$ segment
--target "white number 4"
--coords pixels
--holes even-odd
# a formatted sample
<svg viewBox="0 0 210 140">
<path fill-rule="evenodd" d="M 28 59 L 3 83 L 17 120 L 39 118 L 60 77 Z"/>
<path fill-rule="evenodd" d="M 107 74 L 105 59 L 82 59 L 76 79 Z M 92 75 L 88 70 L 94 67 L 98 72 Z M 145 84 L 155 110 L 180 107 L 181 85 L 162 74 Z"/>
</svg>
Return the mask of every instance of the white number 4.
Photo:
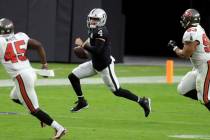
<svg viewBox="0 0 210 140">
<path fill-rule="evenodd" d="M 99 30 L 98 33 L 100 36 L 103 36 L 103 34 L 102 30 Z"/>
</svg>

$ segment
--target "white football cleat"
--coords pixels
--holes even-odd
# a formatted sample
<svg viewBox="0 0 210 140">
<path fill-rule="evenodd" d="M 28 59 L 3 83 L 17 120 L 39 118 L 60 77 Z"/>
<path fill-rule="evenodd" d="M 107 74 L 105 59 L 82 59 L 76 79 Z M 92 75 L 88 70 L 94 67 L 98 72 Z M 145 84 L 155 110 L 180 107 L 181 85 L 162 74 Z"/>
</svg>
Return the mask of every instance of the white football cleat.
<svg viewBox="0 0 210 140">
<path fill-rule="evenodd" d="M 53 139 L 59 139 L 67 133 L 67 129 L 66 129 L 62 127 L 63 128 L 58 129 L 60 130 L 55 130 L 56 132 L 55 137 L 54 135 Z"/>
</svg>

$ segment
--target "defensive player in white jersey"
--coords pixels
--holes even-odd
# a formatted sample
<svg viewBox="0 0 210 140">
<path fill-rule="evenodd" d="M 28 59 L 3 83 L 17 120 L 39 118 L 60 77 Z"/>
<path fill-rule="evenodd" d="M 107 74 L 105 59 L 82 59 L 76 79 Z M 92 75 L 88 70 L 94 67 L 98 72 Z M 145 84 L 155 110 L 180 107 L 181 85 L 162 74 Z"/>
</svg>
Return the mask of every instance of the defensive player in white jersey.
<svg viewBox="0 0 210 140">
<path fill-rule="evenodd" d="M 187 9 L 184 13 L 181 18 L 181 23 L 182 25 L 186 30 L 183 36 L 183 42 L 184 46 L 181 50 L 176 44 L 175 41 L 171 40 L 169 41 L 168 46 L 172 47 L 174 52 L 179 56 L 183 58 L 189 58 L 193 66 L 193 67 L 192 71 L 188 72 L 182 79 L 177 88 L 179 93 L 184 96 L 192 98 L 192 99 L 199 100 L 210 110 L 210 92 L 209 88 L 210 78 L 210 47 L 209 40 L 203 28 L 201 27 L 200 22 L 200 15 L 198 11 L 194 9 Z"/>
<path fill-rule="evenodd" d="M 0 58 L 1 62 L 11 77 L 15 84 L 14 88 L 12 90 L 10 95 L 11 99 L 17 103 L 21 104 L 28 109 L 30 113 L 41 121 L 42 126 L 48 125 L 55 129 L 56 133 L 53 139 L 59 139 L 66 133 L 66 129 L 61 125 L 54 120 L 45 112 L 39 108 L 38 99 L 34 88 L 36 79 L 36 74 L 31 66 L 29 61 L 26 56 L 26 52 L 28 48 L 36 49 L 40 56 L 43 70 L 48 68 L 46 58 L 45 51 L 41 43 L 34 39 L 30 39 L 26 34 L 21 32 L 14 34 L 14 26 L 12 21 L 3 17 L 0 21 Z"/>
</svg>

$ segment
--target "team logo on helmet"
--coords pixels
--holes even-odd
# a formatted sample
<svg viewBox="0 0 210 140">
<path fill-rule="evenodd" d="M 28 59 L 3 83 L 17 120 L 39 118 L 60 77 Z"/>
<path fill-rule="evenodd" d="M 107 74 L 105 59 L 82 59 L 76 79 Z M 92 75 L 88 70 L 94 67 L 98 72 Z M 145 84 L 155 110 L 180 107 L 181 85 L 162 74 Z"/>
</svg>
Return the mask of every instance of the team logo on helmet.
<svg viewBox="0 0 210 140">
<path fill-rule="evenodd" d="M 198 26 L 196 25 L 200 24 L 200 15 L 198 11 L 194 9 L 187 9 L 181 17 L 181 21 L 180 22 L 182 26 L 182 27 L 187 28 L 193 26 Z"/>
<path fill-rule="evenodd" d="M 106 13 L 103 9 L 97 8 L 93 8 L 95 9 L 92 9 L 88 15 L 87 22 L 88 29 L 89 28 L 95 28 L 104 26 L 106 23 L 107 17 Z"/>
</svg>

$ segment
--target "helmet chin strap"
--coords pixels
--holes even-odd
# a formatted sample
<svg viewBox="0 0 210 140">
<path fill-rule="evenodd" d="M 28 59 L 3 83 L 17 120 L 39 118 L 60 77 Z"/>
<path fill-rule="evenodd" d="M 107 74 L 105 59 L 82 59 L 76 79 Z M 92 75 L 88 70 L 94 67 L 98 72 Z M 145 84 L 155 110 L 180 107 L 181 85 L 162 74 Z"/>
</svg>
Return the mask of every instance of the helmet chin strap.
<svg viewBox="0 0 210 140">
<path fill-rule="evenodd" d="M 189 20 L 186 24 L 182 21 L 181 23 L 183 28 L 187 28 L 189 26 L 190 22 Z"/>
<path fill-rule="evenodd" d="M 185 26 L 185 28 L 189 27 L 190 22 L 189 20 Z"/>
</svg>

